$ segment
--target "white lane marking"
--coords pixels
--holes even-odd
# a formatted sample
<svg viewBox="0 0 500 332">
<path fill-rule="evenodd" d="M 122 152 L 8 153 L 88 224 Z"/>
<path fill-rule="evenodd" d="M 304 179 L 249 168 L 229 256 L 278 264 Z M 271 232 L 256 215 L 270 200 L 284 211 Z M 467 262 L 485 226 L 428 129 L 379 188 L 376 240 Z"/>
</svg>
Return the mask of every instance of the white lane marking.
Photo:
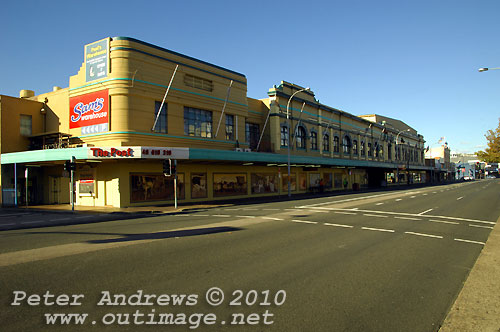
<svg viewBox="0 0 500 332">
<path fill-rule="evenodd" d="M 429 194 L 425 193 L 424 192 L 423 196 L 427 196 Z"/>
<path fill-rule="evenodd" d="M 242 210 L 258 210 L 260 209 L 254 208 L 242 208 Z"/>
<path fill-rule="evenodd" d="M 469 240 L 456 238 L 453 240 L 463 242 L 476 244 L 485 245 L 485 243 L 483 242 Z"/>
<path fill-rule="evenodd" d="M 16 216 L 27 215 L 31 213 L 13 213 L 11 214 L 0 215 L 0 217 L 9 217 Z"/>
<path fill-rule="evenodd" d="M 437 220 L 428 220 L 431 222 L 443 223 L 448 224 L 457 224 L 457 225 L 461 223 L 449 221 Z"/>
<path fill-rule="evenodd" d="M 447 216 L 429 215 L 425 215 L 424 217 L 433 218 L 438 218 L 469 222 L 482 223 L 494 225 L 497 223 L 495 222 L 487 221 L 472 219 L 453 217 Z M 388 211 L 366 210 L 356 210 L 356 212 L 373 213 L 380 214 L 399 215 L 406 216 L 423 217 L 416 214 L 408 213 L 392 212 Z M 354 211 L 353 209 L 333 208 L 322 207 L 318 207 L 314 209 L 322 209 L 326 210 L 335 211 L 335 213 L 349 213 L 347 211 Z"/>
<path fill-rule="evenodd" d="M 300 223 L 313 224 L 317 224 L 318 222 L 311 221 L 301 220 L 292 220 L 292 222 Z"/>
<path fill-rule="evenodd" d="M 409 198 L 415 198 L 417 196 L 412 196 Z"/>
<path fill-rule="evenodd" d="M 364 216 L 373 217 L 383 218 L 387 218 L 389 216 L 379 215 L 367 214 L 363 214 Z"/>
<path fill-rule="evenodd" d="M 456 201 L 463 199 L 465 197 L 460 197 L 456 199 L 458 200 Z"/>
<path fill-rule="evenodd" d="M 236 216 L 234 217 L 241 218 L 256 218 L 256 216 Z"/>
<path fill-rule="evenodd" d="M 479 225 L 469 224 L 470 227 L 484 228 L 488 229 L 492 229 L 494 228 L 489 226 L 485 226 Z"/>
<path fill-rule="evenodd" d="M 307 212 L 316 213 L 329 213 L 328 211 L 316 210 L 310 210 Z"/>
<path fill-rule="evenodd" d="M 377 206 L 385 204 L 383 203 L 376 203 Z"/>
<path fill-rule="evenodd" d="M 395 216 L 394 218 L 398 219 L 409 220 L 416 220 L 418 221 L 423 219 L 409 217 Z"/>
<path fill-rule="evenodd" d="M 228 215 L 222 215 L 218 214 L 216 215 L 211 215 L 214 217 L 227 217 L 227 218 L 232 216 Z"/>
<path fill-rule="evenodd" d="M 347 202 L 361 200 L 372 198 L 381 197 L 389 195 L 394 195 L 394 193 L 383 193 L 385 194 L 381 194 L 366 196 L 354 198 L 341 200 L 335 201 L 331 201 L 320 203 L 302 206 L 297 206 L 297 208 L 305 208 L 318 206 L 330 204 L 342 203 Z"/>
<path fill-rule="evenodd" d="M 236 211 L 241 209 L 239 208 L 226 208 L 222 210 L 231 211 Z"/>
<path fill-rule="evenodd" d="M 281 221 L 285 220 L 281 218 L 267 217 L 261 217 L 261 218 L 269 220 Z"/>
<path fill-rule="evenodd" d="M 442 236 L 434 235 L 422 233 L 410 232 L 405 232 L 405 234 L 407 234 L 419 236 L 425 237 L 436 238 L 442 239 L 444 237 Z"/>
<path fill-rule="evenodd" d="M 338 214 L 353 215 L 357 215 L 357 213 L 347 212 L 340 211 L 336 211 L 334 212 Z"/>
<path fill-rule="evenodd" d="M 173 216 L 180 217 L 189 217 L 192 215 L 188 214 L 176 214 Z"/>
<path fill-rule="evenodd" d="M 375 228 L 367 227 L 363 227 L 360 229 L 374 231 L 385 232 L 389 232 L 394 233 L 395 231 L 396 230 L 386 229 Z"/>
<path fill-rule="evenodd" d="M 324 224 L 324 225 L 338 227 L 348 228 L 352 228 L 355 226 L 341 224 L 325 223 Z"/>
<path fill-rule="evenodd" d="M 262 210 L 270 211 L 274 211 L 279 210 L 281 209 L 275 208 L 265 208 Z"/>
<path fill-rule="evenodd" d="M 52 219 L 48 221 L 56 221 L 69 220 L 73 218 L 58 218 L 56 219 Z"/>
<path fill-rule="evenodd" d="M 402 201 L 402 199 L 397 199 L 394 201 Z"/>
<path fill-rule="evenodd" d="M 427 213 L 433 210 L 432 208 L 430 209 L 429 209 L 418 214 L 418 215 L 422 215 Z"/>
<path fill-rule="evenodd" d="M 196 214 L 196 217 L 208 217 L 211 215 L 201 214 Z"/>
<path fill-rule="evenodd" d="M 80 219 L 92 217 L 93 216 L 89 216 L 85 215 L 86 216 L 79 216 L 73 218 L 75 219 Z"/>
</svg>

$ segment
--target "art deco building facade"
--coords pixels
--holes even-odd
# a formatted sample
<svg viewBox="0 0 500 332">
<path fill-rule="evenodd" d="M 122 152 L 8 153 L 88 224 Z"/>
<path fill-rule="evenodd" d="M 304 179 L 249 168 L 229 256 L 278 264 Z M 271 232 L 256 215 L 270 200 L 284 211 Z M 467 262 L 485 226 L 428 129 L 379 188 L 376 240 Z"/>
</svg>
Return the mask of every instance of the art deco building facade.
<svg viewBox="0 0 500 332">
<path fill-rule="evenodd" d="M 268 91 L 268 97 L 260 100 L 247 97 L 247 80 L 243 74 L 131 38 L 114 36 L 84 46 L 84 61 L 77 74 L 69 78 L 69 87 L 38 95 L 28 90 L 21 90 L 20 97 L 0 96 L 2 181 L 2 204 L 62 204 L 70 202 L 70 185 L 72 172 L 75 193 L 73 197 L 77 205 L 122 207 L 172 202 L 174 195 L 174 177 L 164 175 L 165 165 L 177 165 L 177 196 L 180 201 L 207 201 L 231 198 L 282 195 L 288 193 L 288 183 L 293 194 L 319 190 L 343 190 L 371 186 L 390 185 L 397 182 L 425 182 L 424 139 L 415 130 L 398 120 L 375 115 L 357 116 L 320 103 L 311 90 L 283 81 Z M 75 162 L 75 172 L 64 170 L 67 161 Z M 288 181 L 288 163 L 291 177 Z"/>
</svg>

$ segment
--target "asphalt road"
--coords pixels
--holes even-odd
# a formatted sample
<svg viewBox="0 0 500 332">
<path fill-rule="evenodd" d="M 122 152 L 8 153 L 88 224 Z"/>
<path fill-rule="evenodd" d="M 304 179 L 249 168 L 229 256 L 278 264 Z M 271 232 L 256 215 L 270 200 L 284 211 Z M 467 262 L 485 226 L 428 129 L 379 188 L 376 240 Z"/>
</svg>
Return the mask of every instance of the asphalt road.
<svg viewBox="0 0 500 332">
<path fill-rule="evenodd" d="M 41 330 L 46 331 L 159 331 L 437 331 L 460 290 L 500 214 L 500 179 L 390 192 L 376 192 L 280 202 L 237 205 L 180 214 L 74 225 L 0 231 L 0 270 L 1 290 L 0 325 L 3 331 Z M 47 324 L 45 315 L 57 313 L 87 314 L 84 324 Z M 212 286 L 224 291 L 223 304 L 211 306 L 208 302 L 223 299 Z M 174 302 L 185 295 L 183 304 Z"/>
</svg>

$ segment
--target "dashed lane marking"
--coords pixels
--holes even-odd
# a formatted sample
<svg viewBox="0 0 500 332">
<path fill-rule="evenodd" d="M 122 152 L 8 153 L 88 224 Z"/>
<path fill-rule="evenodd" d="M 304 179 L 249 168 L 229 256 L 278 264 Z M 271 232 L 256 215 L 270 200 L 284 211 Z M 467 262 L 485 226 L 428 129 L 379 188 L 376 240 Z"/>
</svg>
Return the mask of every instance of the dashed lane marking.
<svg viewBox="0 0 500 332">
<path fill-rule="evenodd" d="M 463 239 L 457 238 L 453 239 L 456 241 L 470 243 L 475 244 L 479 244 L 484 246 L 485 244 L 485 242 L 475 241 Z"/>
<path fill-rule="evenodd" d="M 372 217 L 383 218 L 387 218 L 388 216 L 381 215 L 367 214 L 362 214 L 365 216 Z"/>
<path fill-rule="evenodd" d="M 357 213 L 348 212 L 340 211 L 335 211 L 334 213 L 340 214 L 351 215 L 357 215 Z"/>
<path fill-rule="evenodd" d="M 386 229 L 377 228 L 365 227 L 360 228 L 363 230 L 377 231 L 382 232 L 387 232 L 394 233 L 395 231 L 396 230 Z"/>
<path fill-rule="evenodd" d="M 327 210 L 331 211 L 335 213 L 350 214 L 357 214 L 353 212 L 381 214 L 393 215 L 398 216 L 419 217 L 434 218 L 438 218 L 459 221 L 473 222 L 478 223 L 494 225 L 496 224 L 496 222 L 465 218 L 453 217 L 448 216 L 428 215 L 421 215 L 412 213 L 394 212 L 388 211 L 366 210 L 359 210 L 349 209 L 335 208 L 319 207 L 314 208 L 319 209 Z M 417 220 L 422 220 L 421 218 Z"/>
<path fill-rule="evenodd" d="M 449 224 L 453 224 L 457 225 L 461 223 L 451 221 L 437 220 L 428 220 L 431 222 L 442 223 Z"/>
<path fill-rule="evenodd" d="M 405 232 L 405 234 L 415 235 L 418 236 L 434 238 L 443 239 L 443 236 L 434 235 L 430 234 L 421 233 L 413 232 L 407 232 L 409 231 Z"/>
<path fill-rule="evenodd" d="M 300 223 L 313 224 L 318 224 L 318 222 L 311 221 L 301 220 L 292 220 L 292 222 Z"/>
<path fill-rule="evenodd" d="M 397 219 L 410 220 L 414 220 L 419 221 L 423 219 L 409 217 L 397 216 L 393 217 Z"/>
<path fill-rule="evenodd" d="M 324 225 L 329 226 L 339 227 L 346 228 L 352 228 L 355 226 L 349 225 L 340 224 L 328 223 L 324 223 Z"/>
<path fill-rule="evenodd" d="M 494 228 L 489 226 L 485 226 L 479 225 L 469 224 L 470 227 L 484 228 L 488 229 L 492 229 Z"/>
</svg>

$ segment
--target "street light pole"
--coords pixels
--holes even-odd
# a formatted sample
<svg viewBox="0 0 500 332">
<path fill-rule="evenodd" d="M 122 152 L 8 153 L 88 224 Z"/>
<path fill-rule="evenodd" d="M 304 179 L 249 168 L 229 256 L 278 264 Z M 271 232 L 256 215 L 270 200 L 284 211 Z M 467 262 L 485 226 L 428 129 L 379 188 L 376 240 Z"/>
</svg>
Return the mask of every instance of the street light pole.
<svg viewBox="0 0 500 332">
<path fill-rule="evenodd" d="M 289 98 L 287 105 L 287 137 L 287 157 L 288 179 L 288 196 L 290 199 L 291 195 L 291 177 L 290 152 L 290 146 L 291 142 L 290 135 L 290 114 L 289 109 L 291 101 L 295 95 L 303 91 L 307 91 L 310 90 L 308 86 L 307 88 L 301 89 L 293 93 Z"/>
<path fill-rule="evenodd" d="M 399 135 L 404 132 L 410 132 L 410 129 L 405 129 L 407 130 L 402 130 L 397 134 L 396 139 L 396 150 L 397 152 L 398 145 Z M 397 179 L 398 185 L 400 184 L 399 173 L 399 164 L 398 162 L 397 169 Z M 401 154 L 398 154 L 398 155 L 401 160 Z M 408 176 L 409 174 L 409 169 L 408 171 Z M 409 165 L 408 166 L 409 168 Z"/>
</svg>

